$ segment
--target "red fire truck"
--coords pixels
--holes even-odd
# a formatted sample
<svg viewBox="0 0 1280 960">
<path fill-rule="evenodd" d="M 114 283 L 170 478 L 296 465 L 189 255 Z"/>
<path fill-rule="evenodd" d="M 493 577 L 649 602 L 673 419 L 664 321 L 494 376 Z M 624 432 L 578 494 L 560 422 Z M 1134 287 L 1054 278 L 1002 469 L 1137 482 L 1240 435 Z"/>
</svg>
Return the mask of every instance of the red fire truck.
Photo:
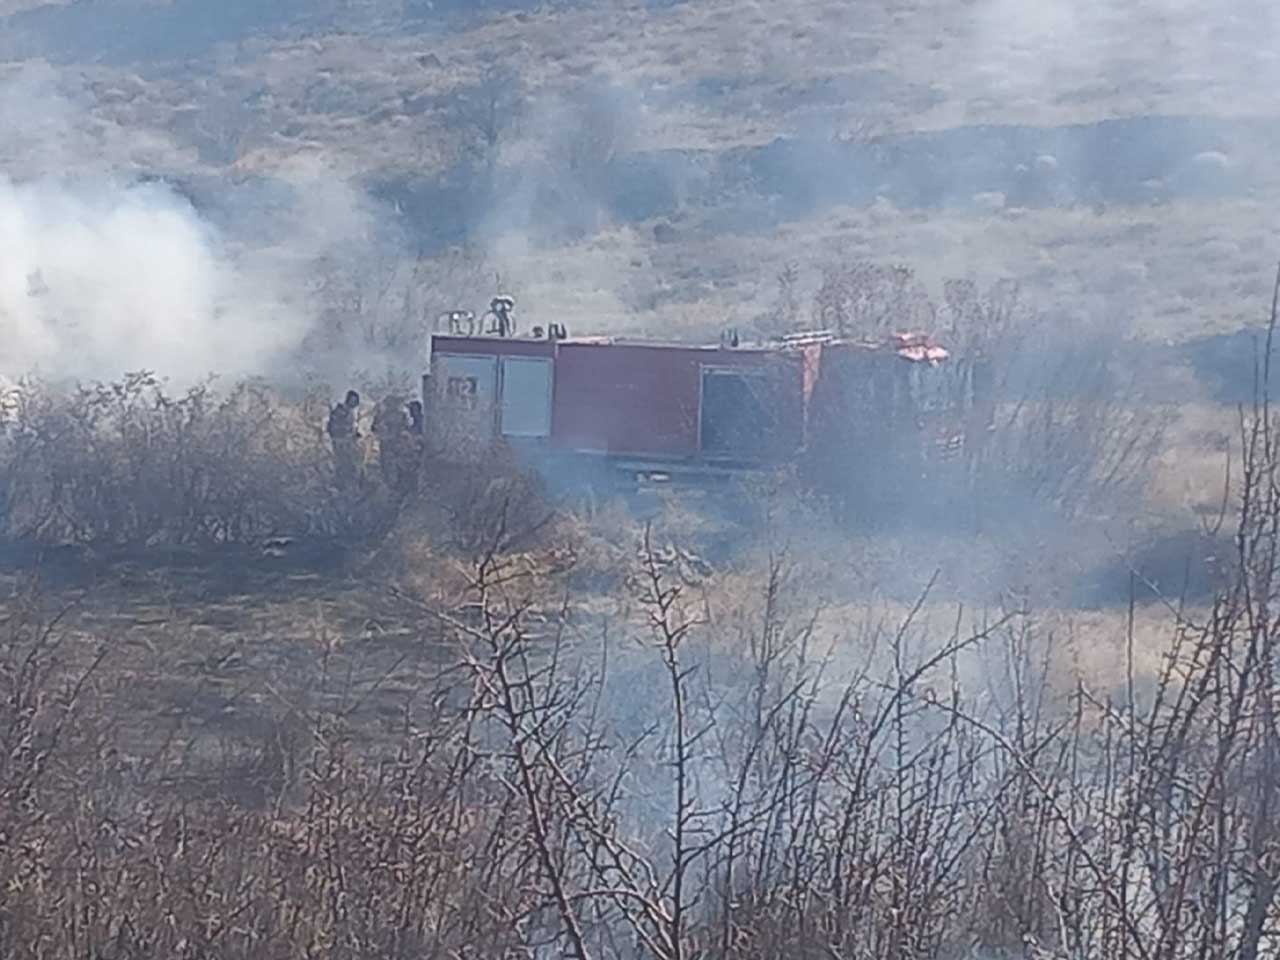
<svg viewBox="0 0 1280 960">
<path fill-rule="evenodd" d="M 433 450 L 449 462 L 475 461 L 503 445 L 536 465 L 564 476 L 665 480 L 705 480 L 790 465 L 841 472 L 884 461 L 892 452 L 931 446 L 938 407 L 933 371 L 948 359 L 948 352 L 925 336 L 903 334 L 875 342 L 845 339 L 823 332 L 788 336 L 766 343 L 738 344 L 736 335 L 707 346 L 601 337 L 569 338 L 556 328 L 527 337 L 446 334 L 433 335 L 429 371 L 422 386 Z"/>
</svg>

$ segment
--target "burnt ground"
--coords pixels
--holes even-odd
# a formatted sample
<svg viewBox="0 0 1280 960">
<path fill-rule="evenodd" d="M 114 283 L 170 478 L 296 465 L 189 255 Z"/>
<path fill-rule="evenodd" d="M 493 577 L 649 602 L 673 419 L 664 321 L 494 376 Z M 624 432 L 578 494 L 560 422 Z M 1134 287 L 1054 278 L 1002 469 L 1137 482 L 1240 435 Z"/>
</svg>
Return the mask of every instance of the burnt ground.
<svg viewBox="0 0 1280 960">
<path fill-rule="evenodd" d="M 69 674 L 103 654 L 91 685 L 95 717 L 119 728 L 119 741 L 140 767 L 186 791 L 227 790 L 243 801 L 266 802 L 286 755 L 306 760 L 317 724 L 339 722 L 359 752 L 375 760 L 406 731 L 426 727 L 443 677 L 458 662 L 459 640 L 401 589 L 437 590 L 436 558 L 402 561 L 356 554 L 327 543 L 294 543 L 278 555 L 246 548 L 89 550 L 9 544 L 0 549 L 0 648 L 33 605 L 46 618 L 58 617 L 56 657 Z M 1207 601 L 1231 545 L 1180 534 L 1150 543 L 1125 559 L 1100 557 L 1062 574 L 1079 580 L 1059 598 L 1066 616 L 1091 610 L 1103 618 L 1121 617 L 1130 597 L 1146 607 L 1180 599 L 1194 604 Z M 912 602 L 919 594 L 919 580 L 961 548 L 945 538 L 907 549 L 902 532 L 869 538 L 867 552 L 839 551 L 818 569 L 849 603 Z M 685 503 L 680 528 L 714 571 L 753 576 L 740 522 L 743 504 L 730 504 L 718 521 Z M 970 604 L 1011 574 L 1005 563 L 987 569 L 983 557 L 968 550 L 967 575 L 952 572 L 938 583 L 938 604 Z M 594 601 L 619 596 L 618 555 L 577 572 L 578 608 L 590 619 Z M 592 533 L 621 550 L 621 529 Z"/>
<path fill-rule="evenodd" d="M 375 748 L 381 731 L 410 722 L 417 693 L 439 672 L 447 639 L 419 607 L 392 594 L 389 584 L 351 575 L 340 553 L 308 545 L 278 558 L 246 550 L 119 551 L 103 556 L 69 548 L 49 550 L 9 547 L 0 554 L 0 622 L 11 627 L 36 609 L 47 619 L 56 618 L 57 660 L 70 673 L 103 654 L 90 688 L 99 701 L 94 714 L 120 726 L 124 746 L 139 762 L 180 771 L 183 782 L 245 782 L 243 767 L 275 752 L 283 731 L 306 732 L 323 716 L 342 718 L 352 737 Z M 10 635 L 0 624 L 0 642 Z"/>
</svg>

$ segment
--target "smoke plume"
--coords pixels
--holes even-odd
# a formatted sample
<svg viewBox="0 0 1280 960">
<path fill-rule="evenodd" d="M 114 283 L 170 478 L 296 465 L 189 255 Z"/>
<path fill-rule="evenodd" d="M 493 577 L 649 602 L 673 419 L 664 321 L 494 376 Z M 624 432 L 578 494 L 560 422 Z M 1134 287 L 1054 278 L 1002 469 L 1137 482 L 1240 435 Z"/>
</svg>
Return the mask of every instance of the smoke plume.
<svg viewBox="0 0 1280 960">
<path fill-rule="evenodd" d="M 0 326 L 5 346 L 0 356 L 0 374 L 13 379 L 32 373 L 51 379 L 110 380 L 132 371 L 150 370 L 181 386 L 213 374 L 225 377 L 282 373 L 292 366 L 319 312 L 309 284 L 318 263 L 353 263 L 370 253 L 377 217 L 363 192 L 318 161 L 300 163 L 248 186 L 220 182 L 206 209 L 198 209 L 184 191 L 151 175 L 176 149 L 158 134 L 129 130 L 96 117 L 83 91 L 42 67 L 0 78 L 0 120 L 13 133 L 0 155 Z"/>
<path fill-rule="evenodd" d="M 53 377 L 110 378 L 129 370 L 151 369 L 178 380 L 191 380 L 211 372 L 262 373 L 297 339 L 303 322 L 278 302 L 271 290 L 248 284 L 222 249 L 222 238 L 199 218 L 189 204 L 163 185 L 129 185 L 101 179 L 75 183 L 51 179 L 20 184 L 0 177 L 0 316 L 6 345 L 0 371 L 12 377 L 34 372 Z"/>
</svg>

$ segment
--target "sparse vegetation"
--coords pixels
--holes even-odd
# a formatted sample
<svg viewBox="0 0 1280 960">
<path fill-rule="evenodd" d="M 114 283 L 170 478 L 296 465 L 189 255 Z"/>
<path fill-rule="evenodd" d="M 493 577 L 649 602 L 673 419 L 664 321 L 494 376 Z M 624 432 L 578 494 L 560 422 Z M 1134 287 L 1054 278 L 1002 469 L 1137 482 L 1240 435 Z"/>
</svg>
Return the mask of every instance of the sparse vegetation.
<svg viewBox="0 0 1280 960">
<path fill-rule="evenodd" d="M 953 353 L 941 370 L 921 378 L 918 432 L 940 447 L 932 461 L 915 453 L 919 438 L 913 430 L 900 443 L 902 458 L 867 463 L 861 451 L 895 449 L 890 434 L 904 432 L 897 420 L 869 416 L 827 427 L 811 452 L 818 485 L 849 513 L 870 516 L 909 509 L 925 523 L 954 522 L 992 528 L 1026 523 L 1047 510 L 1066 518 L 1131 513 L 1150 488 L 1154 467 L 1166 438 L 1172 410 L 1158 400 L 1141 372 L 1126 370 L 1124 330 L 1075 324 L 1069 338 L 1054 330 L 1051 320 L 1028 301 L 1016 284 L 1004 281 L 984 290 L 971 280 L 946 280 L 941 303 L 935 301 L 912 268 L 859 261 L 827 267 L 813 304 L 816 324 L 841 336 L 875 342 L 898 332 L 930 332 Z M 947 444 L 964 442 L 948 459 Z M 888 406 L 890 400 L 880 396 L 872 405 Z"/>
<path fill-rule="evenodd" d="M 1278 876 L 1270 854 L 1276 736 L 1269 719 L 1273 632 L 1268 606 L 1276 518 L 1274 426 L 1266 412 L 1246 424 L 1234 576 L 1205 612 L 1173 611 L 1161 661 L 1140 668 L 1132 628 L 1120 632 L 1126 668 L 1101 686 L 1064 666 L 1061 644 L 1026 607 L 959 616 L 948 630 L 918 604 L 898 621 L 831 608 L 808 583 L 807 563 L 765 527 L 763 564 L 744 578 L 713 570 L 652 525 L 634 536 L 624 590 L 602 609 L 574 593 L 558 529 L 502 493 L 477 518 L 453 602 L 399 590 L 417 644 L 372 680 L 350 671 L 351 654 L 321 639 L 306 680 L 276 691 L 260 741 L 248 748 L 190 707 L 165 734 L 138 731 L 123 708 L 119 645 L 69 634 L 37 592 L 11 598 L 0 657 L 2 694 L 0 943 L 11 956 L 512 956 L 551 947 L 576 957 L 1194 957 L 1255 958 L 1271 951 Z"/>
<path fill-rule="evenodd" d="M 1138 649 L 1135 606 L 1117 622 L 1121 672 L 1102 676 L 1081 669 L 1082 640 L 1054 632 L 1024 600 L 946 616 L 929 590 L 897 615 L 828 591 L 821 559 L 792 542 L 797 532 L 766 490 L 760 528 L 733 561 L 710 563 L 689 549 L 687 521 L 631 526 L 608 585 L 578 573 L 592 530 L 552 516 L 535 482 L 495 460 L 432 478 L 431 493 L 367 566 L 365 586 L 401 623 L 391 640 L 384 611 L 361 642 L 316 628 L 262 678 L 248 679 L 244 640 L 206 652 L 168 629 L 142 653 L 70 626 L 57 594 L 23 585 L 8 599 L 0 649 L 0 870 L 0 945 L 9 955 L 451 957 L 557 951 L 580 958 L 931 957 L 1201 957 L 1253 960 L 1272 951 L 1280 878 L 1270 853 L 1277 736 L 1269 719 L 1273 630 L 1269 611 L 1280 462 L 1269 408 L 1244 419 L 1232 572 L 1208 606 L 1171 606 L 1159 656 Z M 305 444 L 307 412 L 245 385 L 221 401 L 202 388 L 174 400 L 143 376 L 64 397 L 30 384 L 15 395 L 6 465 L 11 511 L 27 533 L 103 543 L 237 543 L 298 519 L 296 493 L 334 502 L 314 478 L 324 472 L 318 440 Z M 948 310 L 1014 317 L 1013 294 L 950 287 Z"/>
<path fill-rule="evenodd" d="M 1269 403 L 1271 328 L 1246 325 L 1273 267 L 1272 17 L 1256 3 L 1222 14 L 1201 4 L 702 0 L 338 0 L 250 3 L 0 0 L 0 201 L 0 327 L 52 331 L 69 348 L 100 313 L 124 330 L 159 331 L 194 290 L 205 303 L 169 348 L 277 358 L 270 379 L 168 383 L 148 373 L 101 372 L 104 382 L 5 381 L 0 408 L 0 957 L 102 960 L 264 958 L 443 960 L 1256 960 L 1280 954 L 1280 728 L 1275 717 L 1275 563 L 1280 544 L 1280 423 Z M 379 469 L 379 437 L 362 421 L 354 483 L 339 483 L 324 422 L 334 395 L 358 385 L 367 402 L 414 392 L 437 316 L 482 306 L 497 286 L 519 298 L 521 324 L 714 342 L 726 327 L 769 336 L 821 326 L 855 337 L 928 329 L 953 353 L 900 458 L 862 462 L 890 418 L 863 417 L 816 457 L 715 499 L 654 494 L 560 501 L 507 450 L 448 466 L 428 448 L 412 484 Z M 142 222 L 180 229 L 191 271 L 130 242 Z M 127 281 L 109 298 L 94 286 L 133 271 L 171 278 L 176 298 Z M 137 334 L 101 340 L 91 365 L 132 364 Z"/>
<path fill-rule="evenodd" d="M 309 397 L 293 405 L 263 386 L 245 382 L 222 394 L 205 385 L 173 397 L 149 374 L 137 374 L 117 383 L 77 389 L 67 394 L 32 380 L 9 391 L 0 458 L 4 490 L 3 532 L 9 540 L 111 546 L 254 544 L 273 536 L 361 537 L 386 524 L 386 506 L 340 494 L 333 486 L 333 461 L 322 428 L 327 398 Z"/>
</svg>

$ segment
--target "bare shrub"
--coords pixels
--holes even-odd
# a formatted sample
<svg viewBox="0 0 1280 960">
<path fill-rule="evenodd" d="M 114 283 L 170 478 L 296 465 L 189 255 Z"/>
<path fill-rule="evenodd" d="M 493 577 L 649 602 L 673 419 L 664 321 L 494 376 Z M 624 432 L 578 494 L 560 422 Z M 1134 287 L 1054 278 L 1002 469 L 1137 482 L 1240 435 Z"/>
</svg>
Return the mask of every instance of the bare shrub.
<svg viewBox="0 0 1280 960">
<path fill-rule="evenodd" d="M 572 956 L 778 956 L 818 956 L 834 946 L 855 956 L 933 955 L 953 940 L 952 917 L 963 916 L 973 890 L 949 883 L 962 860 L 939 857 L 939 849 L 964 848 L 987 817 L 977 739 L 956 719 L 924 728 L 910 695 L 922 678 L 981 638 L 961 636 L 920 658 L 908 652 L 908 628 L 890 635 L 886 683 L 873 668 L 854 671 L 844 686 L 829 687 L 830 652 L 819 649 L 812 618 L 796 617 L 787 600 L 794 574 L 781 556 L 771 565 L 759 618 L 745 620 L 746 642 L 723 662 L 711 661 L 698 638 L 713 623 L 702 594 L 704 565 L 674 547 L 661 546 L 644 534 L 632 578 L 637 649 L 575 654 L 567 643 L 574 628 L 561 617 L 538 629 L 520 577 L 495 554 L 478 565 L 474 582 L 484 615 L 464 632 L 476 641 L 468 660 L 482 690 L 481 708 L 491 715 L 527 815 L 539 825 L 529 840 L 553 935 Z M 661 696 L 660 705 L 636 701 L 636 686 Z"/>
<path fill-rule="evenodd" d="M 191 741 L 131 762 L 108 648 L 63 627 L 38 593 L 10 597 L 0 635 L 0 951 L 4 956 L 442 958 L 564 956 L 664 960 L 1059 958 L 1078 960 L 1252 960 L 1276 954 L 1280 916 L 1280 733 L 1274 695 L 1280 636 L 1273 597 L 1280 544 L 1280 422 L 1265 399 L 1242 422 L 1233 578 L 1204 611 L 1171 606 L 1169 640 L 1156 670 L 1141 677 L 1130 609 L 1122 675 L 1104 691 L 1060 674 L 1061 642 L 1029 609 L 930 618 L 928 590 L 904 616 L 826 607 L 803 559 L 766 537 L 760 567 L 726 572 L 648 527 L 634 532 L 618 595 L 572 601 L 572 544 L 544 517 L 536 488 L 509 476 L 460 512 L 454 556 L 467 604 L 406 592 L 401 598 L 448 655 L 405 685 L 392 735 L 371 736 L 359 708 L 375 692 L 343 679 L 330 642 L 306 656 L 314 681 L 279 702 L 274 734 L 211 763 L 220 744 Z M 140 399 L 152 386 L 107 391 L 90 441 L 113 452 L 118 435 L 132 442 L 103 489 L 120 498 L 124 475 L 147 485 L 167 446 L 150 444 L 170 423 Z M 127 530 L 151 530 L 152 514 L 131 505 Z M 205 423 L 188 409 L 178 424 Z"/>
<path fill-rule="evenodd" d="M 463 162 L 488 177 L 492 177 L 506 137 L 519 122 L 525 107 L 524 82 L 521 74 L 508 63 L 498 61 L 485 64 L 473 84 L 455 91 L 450 107 L 448 128 L 456 133 Z"/>
<path fill-rule="evenodd" d="M 887 266 L 865 261 L 858 261 L 849 264 L 829 267 L 824 271 L 821 285 L 815 297 L 814 317 L 821 329 L 831 330 L 844 337 L 876 338 L 902 331 L 933 329 L 936 311 L 927 291 L 909 266 Z"/>
<path fill-rule="evenodd" d="M 529 152 L 529 158 L 524 158 L 532 175 L 521 178 L 522 183 L 502 207 L 508 216 L 514 211 L 529 218 L 527 226 L 535 236 L 562 239 L 580 239 L 601 229 L 609 220 L 609 180 L 619 175 L 617 162 L 636 142 L 644 124 L 643 105 L 626 89 L 595 81 L 560 96 L 545 97 L 534 102 L 525 128 L 529 139 L 519 147 Z"/>
<path fill-rule="evenodd" d="M 3 531 L 6 537 L 48 542 L 111 545 L 250 543 L 278 534 L 358 537 L 374 534 L 390 522 L 389 506 L 374 497 L 350 498 L 333 489 L 333 463 L 323 431 L 324 407 L 317 397 L 291 404 L 258 383 L 240 383 L 224 394 L 204 385 L 173 397 L 154 376 L 140 372 L 121 381 L 62 392 L 37 381 L 25 382 L 10 393 L 0 452 L 0 474 L 5 492 Z"/>
<path fill-rule="evenodd" d="M 635 642 L 574 653 L 570 620 L 543 621 L 525 588 L 538 574 L 514 572 L 497 553 L 486 555 L 473 578 L 483 615 L 464 631 L 474 642 L 468 662 L 486 692 L 478 706 L 490 714 L 527 814 L 540 820 L 529 851 L 548 907 L 543 934 L 573 956 L 740 957 L 1253 957 L 1269 954 L 1279 886 L 1270 846 L 1272 810 L 1279 795 L 1267 665 L 1274 659 L 1268 599 L 1275 544 L 1275 442 L 1267 414 L 1247 427 L 1237 580 L 1201 623 L 1177 617 L 1162 671 L 1140 680 L 1131 665 L 1118 695 L 1060 681 L 1061 655 L 1025 609 L 941 639 L 915 626 L 915 612 L 899 627 L 869 623 L 840 637 L 843 656 L 821 644 L 821 609 L 802 603 L 804 577 L 784 552 L 771 554 L 756 601 L 729 614 L 708 593 L 710 573 L 679 549 L 642 537 L 632 579 L 632 603 L 607 632 Z M 738 639 L 707 645 L 707 636 L 726 628 Z"/>
<path fill-rule="evenodd" d="M 506 955 L 524 940 L 519 916 L 532 907 L 526 892 L 510 883 L 522 874 L 507 837 L 525 829 L 500 783 L 488 775 L 469 743 L 465 724 L 456 716 L 422 716 L 430 735 L 408 735 L 382 759 L 355 757 L 341 726 L 318 715 L 300 763 L 301 794 L 293 804 L 244 807 L 206 786 L 194 797 L 176 796 L 162 785 L 163 767 L 143 775 L 112 751 L 96 752 L 91 744 L 32 744 L 41 779 L 6 764 L 1 794 L 20 815 L 5 815 L 0 857 L 7 881 L 0 890 L 0 947 L 6 955 L 222 957 L 299 956 L 389 957 Z M 29 647 L 20 661 L 32 669 L 17 681 L 50 717 L 45 742 L 73 716 L 74 692 L 56 699 L 57 686 L 44 684 L 46 653 Z M 22 648 L 3 647 L 0 664 L 12 664 Z M 14 735 L 29 743 L 28 725 L 18 724 Z M 0 681 L 12 688 L 13 675 L 0 672 Z"/>
<path fill-rule="evenodd" d="M 489 299 L 493 277 L 483 256 L 472 250 L 456 249 L 435 257 L 404 257 L 397 243 L 383 241 L 358 258 L 324 260 L 316 265 L 317 274 L 324 277 L 314 295 L 319 319 L 298 350 L 300 366 L 330 376 L 349 376 L 353 369 L 364 370 L 367 377 L 391 376 L 413 380 L 421 373 L 418 361 L 428 357 L 429 339 L 441 314 L 457 309 L 475 309 Z"/>
<path fill-rule="evenodd" d="M 754 322 L 755 329 L 765 336 L 776 337 L 800 330 L 802 311 L 799 290 L 800 274 L 797 265 L 788 262 L 777 275 L 775 298 L 769 309 Z"/>
<path fill-rule="evenodd" d="M 624 152 L 635 141 L 639 107 L 624 89 L 607 86 L 591 86 L 575 93 L 567 107 L 568 130 L 552 144 L 551 161 L 563 166 L 574 179 L 591 190 L 598 190 L 614 159 Z"/>
<path fill-rule="evenodd" d="M 351 707 L 363 694 L 321 690 L 286 707 L 280 725 L 292 731 L 228 762 L 195 795 L 165 786 L 196 754 L 129 765 L 113 747 L 118 731 L 100 716 L 110 660 L 36 616 L 0 634 L 0 868 L 0 948 L 10 955 L 439 957 L 536 955 L 551 948 L 579 958 L 1060 957 L 1254 960 L 1273 952 L 1280 874 L 1274 855 L 1277 738 L 1272 699 L 1275 628 L 1271 597 L 1279 511 L 1276 430 L 1270 414 L 1247 423 L 1235 581 L 1201 620 L 1177 614 L 1162 669 L 1152 678 L 1129 673 L 1111 693 L 1052 675 L 1063 659 L 1027 609 L 936 631 L 920 604 L 900 621 L 826 613 L 803 560 L 771 542 L 762 567 L 730 577 L 646 529 L 633 535 L 626 593 L 604 610 L 571 604 L 547 528 L 487 508 L 467 554 L 457 554 L 471 606 L 461 613 L 426 596 L 414 601 L 424 621 L 452 640 L 454 654 L 406 706 L 396 735 L 364 740 Z"/>
<path fill-rule="evenodd" d="M 1016 523 L 1049 507 L 1062 518 L 1130 510 L 1145 491 L 1170 418 L 1170 406 L 1153 397 L 1124 355 L 1123 332 L 1104 322 L 1056 321 L 1030 306 L 1015 283 L 999 283 L 985 290 L 972 281 L 947 281 L 941 305 L 934 303 L 911 269 L 860 262 L 827 272 L 814 304 L 819 321 L 844 336 L 878 338 L 897 332 L 918 331 L 934 334 L 953 354 L 937 371 L 922 371 L 914 380 L 913 417 L 891 425 L 896 445 L 921 452 L 887 468 L 877 456 L 862 466 L 861 474 L 876 466 L 886 487 L 899 492 L 901 503 L 932 503 L 931 518 L 961 517 L 980 526 L 998 525 L 1002 516 Z M 827 491 L 856 509 L 867 492 L 838 486 Z M 866 430 L 875 427 L 877 413 L 868 410 Z M 868 501 L 862 509 L 875 513 L 881 505 Z M 834 476 L 861 476 L 851 468 Z"/>
<path fill-rule="evenodd" d="M 1025 300 L 1016 284 L 1002 282 L 983 292 L 969 280 L 946 283 L 943 334 L 954 347 L 957 361 L 944 372 L 951 401 L 963 425 L 970 485 L 985 492 L 988 514 L 1002 502 L 1050 502 L 1068 517 L 1085 510 L 1131 509 L 1144 492 L 1171 418 L 1171 406 L 1152 395 L 1124 352 L 1125 342 L 1114 324 L 1072 318 L 1061 321 L 1038 312 Z"/>
</svg>

